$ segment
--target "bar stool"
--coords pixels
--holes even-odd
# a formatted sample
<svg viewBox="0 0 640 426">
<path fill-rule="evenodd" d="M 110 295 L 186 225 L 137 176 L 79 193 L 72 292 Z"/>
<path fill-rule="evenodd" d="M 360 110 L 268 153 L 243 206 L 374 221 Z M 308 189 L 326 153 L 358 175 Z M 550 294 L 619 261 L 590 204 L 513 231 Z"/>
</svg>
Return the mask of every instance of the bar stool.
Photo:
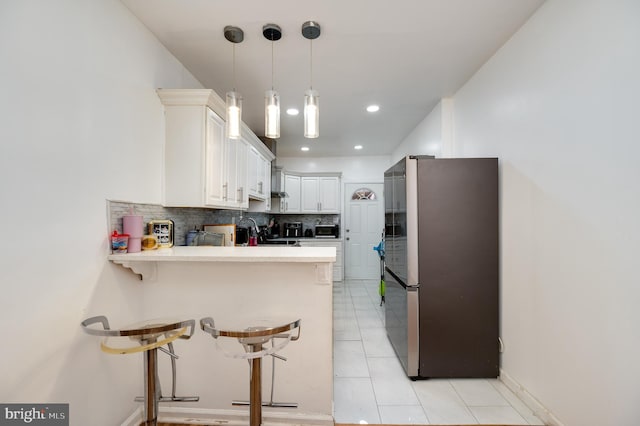
<svg viewBox="0 0 640 426">
<path fill-rule="evenodd" d="M 82 321 L 81 325 L 87 334 L 105 337 L 100 346 L 103 352 L 114 354 L 127 354 L 144 352 L 144 398 L 137 397 L 136 401 L 143 401 L 145 414 L 143 426 L 157 426 L 158 402 L 167 400 L 176 401 L 198 401 L 200 397 L 175 397 L 176 373 L 175 361 L 178 357 L 175 353 L 172 342 L 178 338 L 189 339 L 193 334 L 195 327 L 195 320 L 191 319 L 184 321 L 161 319 L 150 320 L 137 323 L 118 330 L 111 330 L 108 320 L 105 316 L 95 316 Z M 172 397 L 162 397 L 157 369 L 157 353 L 158 349 L 171 357 L 173 378 L 172 391 Z M 102 324 L 102 329 L 91 327 L 90 326 L 98 323 Z M 168 350 L 163 348 L 164 344 L 168 346 Z"/>
<path fill-rule="evenodd" d="M 282 349 L 291 341 L 299 340 L 300 334 L 300 319 L 289 322 L 279 322 L 272 320 L 257 320 L 248 322 L 249 326 L 242 325 L 226 327 L 217 327 L 211 317 L 207 317 L 200 320 L 202 330 L 210 334 L 216 339 L 221 336 L 237 338 L 246 351 L 242 354 L 226 354 L 233 357 L 250 360 L 250 426 L 262 426 L 262 405 L 261 362 L 263 357 L 269 355 L 282 358 L 275 353 Z M 281 343 L 264 348 L 264 344 L 277 338 L 284 339 Z M 297 328 L 297 334 L 293 333 Z"/>
</svg>

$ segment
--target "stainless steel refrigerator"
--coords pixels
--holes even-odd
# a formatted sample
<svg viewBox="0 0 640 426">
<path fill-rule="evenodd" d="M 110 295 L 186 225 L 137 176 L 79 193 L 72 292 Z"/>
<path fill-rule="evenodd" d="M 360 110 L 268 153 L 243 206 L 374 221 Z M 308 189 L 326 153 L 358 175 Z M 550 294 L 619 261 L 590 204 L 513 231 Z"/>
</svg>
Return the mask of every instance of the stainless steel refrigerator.
<svg viewBox="0 0 640 426">
<path fill-rule="evenodd" d="M 408 376 L 414 378 L 498 377 L 499 364 L 499 287 L 498 168 L 497 158 L 436 159 L 428 156 L 407 156 L 386 171 L 384 177 L 385 213 L 385 281 L 386 285 L 385 324 L 388 336 Z"/>
</svg>

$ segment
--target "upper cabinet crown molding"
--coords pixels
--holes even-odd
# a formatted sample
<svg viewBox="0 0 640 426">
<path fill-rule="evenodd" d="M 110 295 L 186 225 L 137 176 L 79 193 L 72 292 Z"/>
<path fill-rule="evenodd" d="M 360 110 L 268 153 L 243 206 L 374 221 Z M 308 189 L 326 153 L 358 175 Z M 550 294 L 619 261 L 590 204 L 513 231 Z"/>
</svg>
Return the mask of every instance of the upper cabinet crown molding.
<svg viewBox="0 0 640 426">
<path fill-rule="evenodd" d="M 163 89 L 161 88 L 156 90 L 159 97 L 163 105 L 168 106 L 207 106 L 222 118 L 226 116 L 226 107 L 225 102 L 214 90 L 208 89 Z M 243 122 L 241 126 L 242 137 L 258 150 L 269 162 L 275 159 L 275 155 L 264 144 L 247 125 Z"/>
<path fill-rule="evenodd" d="M 284 169 L 283 170 L 285 174 L 290 175 L 302 177 L 336 177 L 341 178 L 343 173 L 339 172 L 305 172 L 291 171 Z"/>
<path fill-rule="evenodd" d="M 210 108 L 220 116 L 225 118 L 225 101 L 214 91 L 210 89 L 157 89 L 157 93 L 164 106 L 184 106 L 188 105 L 199 106 L 207 106 Z"/>
</svg>

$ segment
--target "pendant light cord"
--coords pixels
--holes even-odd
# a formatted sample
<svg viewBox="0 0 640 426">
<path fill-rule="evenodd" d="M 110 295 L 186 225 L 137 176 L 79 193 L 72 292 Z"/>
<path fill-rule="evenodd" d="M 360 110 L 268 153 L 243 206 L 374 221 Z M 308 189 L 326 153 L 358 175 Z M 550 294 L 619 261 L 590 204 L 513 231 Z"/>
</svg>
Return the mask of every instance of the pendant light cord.
<svg viewBox="0 0 640 426">
<path fill-rule="evenodd" d="M 232 61 L 233 81 L 233 90 L 235 93 L 236 89 L 236 79 L 235 60 L 235 43 L 232 43 Z"/>
<path fill-rule="evenodd" d="M 271 35 L 271 43 L 272 69 L 271 89 L 274 90 L 274 47 L 273 32 Z"/>
<path fill-rule="evenodd" d="M 312 39 L 309 40 L 310 44 L 310 88 L 313 89 L 313 44 Z"/>
</svg>

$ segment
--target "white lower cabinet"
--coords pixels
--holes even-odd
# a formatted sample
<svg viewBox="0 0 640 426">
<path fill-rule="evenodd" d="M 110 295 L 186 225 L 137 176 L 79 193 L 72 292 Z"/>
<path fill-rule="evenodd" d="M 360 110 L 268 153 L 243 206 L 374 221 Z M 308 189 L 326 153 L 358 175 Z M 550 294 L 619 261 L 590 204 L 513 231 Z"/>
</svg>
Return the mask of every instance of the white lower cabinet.
<svg viewBox="0 0 640 426">
<path fill-rule="evenodd" d="M 333 282 L 343 281 L 344 274 L 343 251 L 343 241 L 334 241 L 326 239 L 306 240 L 307 239 L 299 241 L 300 246 L 305 247 L 336 247 L 336 261 L 333 266 Z"/>
</svg>

